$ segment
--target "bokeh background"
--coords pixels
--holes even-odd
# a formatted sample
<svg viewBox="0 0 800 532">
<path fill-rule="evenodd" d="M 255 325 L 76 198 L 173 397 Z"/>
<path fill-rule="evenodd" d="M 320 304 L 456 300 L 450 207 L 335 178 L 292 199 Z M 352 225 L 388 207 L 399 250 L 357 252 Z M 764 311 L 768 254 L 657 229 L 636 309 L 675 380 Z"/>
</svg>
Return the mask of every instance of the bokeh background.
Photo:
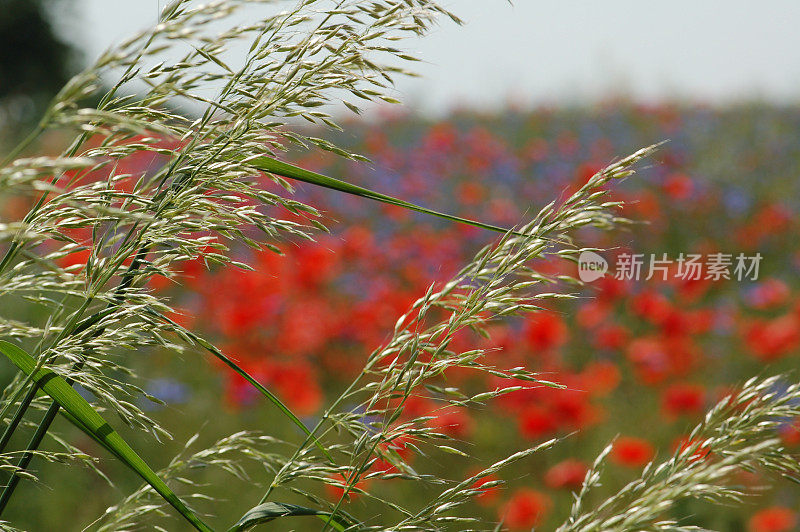
<svg viewBox="0 0 800 532">
<path fill-rule="evenodd" d="M 362 118 L 344 118 L 345 133 L 323 133 L 348 149 L 369 156 L 372 164 L 345 162 L 328 155 L 297 155 L 298 164 L 444 211 L 503 225 L 517 224 L 551 200 L 578 186 L 602 166 L 647 144 L 668 140 L 645 171 L 613 188 L 612 197 L 630 202 L 623 213 L 638 223 L 625 232 L 583 235 L 587 244 L 610 247 L 609 260 L 619 254 L 762 253 L 758 281 L 657 279 L 629 283 L 607 277 L 584 288 L 576 301 L 554 305 L 534 318 L 497 324 L 490 340 L 464 335 L 459 342 L 499 347 L 504 365 L 525 365 L 569 386 L 568 390 L 523 389 L 470 414 L 446 411 L 432 422 L 443 431 L 469 440 L 475 470 L 524 446 L 562 435 L 565 441 L 504 476 L 508 487 L 489 490 L 476 501 L 476 511 L 488 521 L 503 518 L 511 530 L 549 529 L 563 520 L 589 463 L 611 439 L 617 437 L 600 495 L 614 493 L 651 459 L 663 457 L 686 443 L 686 433 L 718 398 L 750 376 L 791 371 L 796 366 L 800 337 L 798 210 L 800 167 L 800 6 L 796 1 L 682 1 L 646 6 L 632 0 L 560 2 L 468 0 L 450 5 L 468 25 L 445 25 L 410 47 L 425 60 L 417 69 L 424 77 L 400 82 L 396 90 L 406 106 L 369 109 Z M 313 243 L 287 243 L 284 256 L 238 250 L 257 272 L 189 265 L 177 283 L 152 284 L 184 311 L 178 318 L 207 334 L 310 421 L 359 369 L 368 352 L 385 340 L 396 319 L 433 282 L 446 279 L 493 235 L 301 185 L 296 194 L 325 211 L 332 232 Z M 0 5 L 0 149 L 5 150 L 25 132 L 51 94 L 79 67 L 115 40 L 155 22 L 160 2 L 1 0 Z M 264 429 L 291 440 L 297 436 L 237 378 L 201 359 L 152 351 L 134 362 L 148 380 L 148 391 L 168 406 L 147 405 L 175 434 L 160 447 L 143 438 L 138 443 L 156 463 L 175 453 L 200 426 L 202 442 L 245 428 Z M 7 517 L 32 530 L 79 530 L 138 483 L 110 461 L 100 465 L 119 482 L 114 488 L 89 472 L 42 464 L 44 485 L 27 484 Z M 785 481 L 767 489 L 756 471 L 736 479 L 759 494 L 726 511 L 691 502 L 672 509 L 672 517 L 726 531 L 777 532 L 798 529 L 798 489 Z M 470 473 L 461 460 L 409 458 L 451 477 Z M 422 503 L 427 493 L 396 483 L 372 487 L 389 496 Z M 431 399 L 411 400 L 404 415 L 414 417 L 437 407 Z M 798 424 L 788 419 L 780 435 L 790 447 L 800 445 Z M 25 206 L 3 202 L 2 219 L 19 219 Z M 54 152 L 64 140 L 52 135 L 36 148 Z M 350 511 L 369 515 L 369 502 L 353 498 Z M 159 161 L 130 160 L 132 172 Z M 548 271 L 569 271 L 570 265 L 542 264 Z M 221 400 L 225 415 L 207 419 Z M 220 503 L 219 515 L 242 513 Z M 68 482 L 75 490 L 51 489 Z"/>
</svg>

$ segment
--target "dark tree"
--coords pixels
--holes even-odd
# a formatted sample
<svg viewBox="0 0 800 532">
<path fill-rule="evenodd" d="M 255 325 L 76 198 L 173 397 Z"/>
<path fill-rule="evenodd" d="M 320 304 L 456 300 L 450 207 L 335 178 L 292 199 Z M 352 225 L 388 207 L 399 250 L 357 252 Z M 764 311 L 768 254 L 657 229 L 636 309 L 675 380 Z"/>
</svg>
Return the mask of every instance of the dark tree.
<svg viewBox="0 0 800 532">
<path fill-rule="evenodd" d="M 46 0 L 0 0 L 0 103 L 16 97 L 28 97 L 37 108 L 51 98 L 64 84 L 71 75 L 70 62 L 74 55 L 74 49 L 54 32 L 47 8 L 52 7 L 55 2 Z"/>
</svg>

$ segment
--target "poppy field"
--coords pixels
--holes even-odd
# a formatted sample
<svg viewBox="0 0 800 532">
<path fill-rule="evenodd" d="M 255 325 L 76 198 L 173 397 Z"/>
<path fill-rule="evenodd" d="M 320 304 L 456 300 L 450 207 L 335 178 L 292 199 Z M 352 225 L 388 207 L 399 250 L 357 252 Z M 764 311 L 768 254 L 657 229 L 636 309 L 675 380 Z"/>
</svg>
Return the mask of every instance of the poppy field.
<svg viewBox="0 0 800 532">
<path fill-rule="evenodd" d="M 610 199 L 626 202 L 622 214 L 633 223 L 608 233 L 587 229 L 579 237 L 613 265 L 625 257 L 641 256 L 643 265 L 635 278 L 610 268 L 603 277 L 573 288 L 575 299 L 552 299 L 540 312 L 491 324 L 487 338 L 465 329 L 454 336 L 455 350 L 479 344 L 500 367 L 524 367 L 563 389 L 521 379 L 505 393 L 470 410 L 453 408 L 441 400 L 453 385 L 462 391 L 509 387 L 505 380 L 458 370 L 406 400 L 399 420 L 429 416 L 425 423 L 439 433 L 468 442 L 457 449 L 471 458 L 428 457 L 410 440 L 390 443 L 412 468 L 419 464 L 459 479 L 519 448 L 557 438 L 558 442 L 520 465 L 479 482 L 488 485 L 474 500 L 477 513 L 512 530 L 549 529 L 564 519 L 595 457 L 612 441 L 597 498 L 615 493 L 652 461 L 692 444 L 689 431 L 715 403 L 752 376 L 792 372 L 800 348 L 798 176 L 800 149 L 790 133 L 800 127 L 800 110 L 755 105 L 724 108 L 616 103 L 577 109 L 508 110 L 492 114 L 459 111 L 437 121 L 388 112 L 375 121 L 350 121 L 335 143 L 370 158 L 368 164 L 328 156 L 295 154 L 295 164 L 441 211 L 506 227 L 517 225 L 553 198 L 565 198 L 618 155 L 666 140 L 636 176 L 613 184 Z M 468 258 L 495 238 L 495 234 L 295 182 L 294 198 L 318 207 L 330 232 L 312 241 L 298 239 L 273 250 L 234 249 L 234 257 L 256 269 L 210 265 L 204 257 L 185 263 L 177 278 L 153 277 L 149 288 L 173 300 L 176 321 L 213 339 L 302 419 L 313 423 L 362 367 L 371 350 L 385 341 L 398 319 L 432 285 L 450 278 Z M 202 432 L 207 437 L 229 426 L 258 426 L 275 413 L 244 380 L 220 365 L 188 357 L 185 365 L 155 351 L 147 363 L 171 367 L 170 376 L 150 379 L 147 392 L 170 405 L 154 415 L 200 420 L 209 381 L 224 400 L 226 421 L 210 419 Z M 759 493 L 722 511 L 690 500 L 667 510 L 672 518 L 719 530 L 782 532 L 800 527 L 796 506 L 798 488 L 786 480 L 761 491 L 762 477 L 757 471 L 738 474 L 736 481 Z M 357 484 L 413 503 L 424 501 L 428 494 L 399 480 L 364 479 Z M 691 277 L 682 272 L 682 257 L 721 255 L 725 267 L 713 274 L 707 261 Z M 575 262 L 549 260 L 535 266 L 545 274 L 576 276 Z M 789 448 L 800 446 L 800 420 L 785 419 L 779 434 Z M 757 270 L 741 280 L 735 274 L 736 257 L 761 255 Z M 346 509 L 355 513 L 372 503 L 355 492 L 347 494 Z M 328 484 L 321 496 L 337 501 L 344 490 Z M 159 163 L 150 156 L 129 162 L 135 168 Z M 391 472 L 393 464 L 377 460 L 371 468 Z M 84 260 L 77 252 L 61 259 L 79 264 Z M 700 446 L 695 459 L 712 460 Z"/>
</svg>

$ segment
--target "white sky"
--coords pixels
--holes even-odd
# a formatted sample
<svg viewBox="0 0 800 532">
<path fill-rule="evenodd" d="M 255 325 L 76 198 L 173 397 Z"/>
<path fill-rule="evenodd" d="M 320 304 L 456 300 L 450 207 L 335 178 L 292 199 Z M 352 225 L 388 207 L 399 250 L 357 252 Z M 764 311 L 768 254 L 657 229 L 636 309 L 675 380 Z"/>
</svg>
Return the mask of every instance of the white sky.
<svg viewBox="0 0 800 532">
<path fill-rule="evenodd" d="M 462 28 L 447 22 L 423 40 L 407 41 L 406 46 L 428 62 L 416 68 L 424 78 L 404 80 L 398 85 L 403 100 L 422 109 L 442 111 L 458 104 L 497 106 L 512 101 L 529 105 L 584 102 L 619 94 L 646 101 L 668 98 L 689 98 L 711 103 L 754 98 L 784 102 L 800 100 L 800 0 L 673 0 L 667 3 L 643 0 L 516 0 L 512 6 L 503 0 L 446 0 L 442 2 L 468 23 Z M 155 21 L 160 0 L 81 0 L 68 26 L 90 56 L 95 56 L 107 46 Z"/>
</svg>

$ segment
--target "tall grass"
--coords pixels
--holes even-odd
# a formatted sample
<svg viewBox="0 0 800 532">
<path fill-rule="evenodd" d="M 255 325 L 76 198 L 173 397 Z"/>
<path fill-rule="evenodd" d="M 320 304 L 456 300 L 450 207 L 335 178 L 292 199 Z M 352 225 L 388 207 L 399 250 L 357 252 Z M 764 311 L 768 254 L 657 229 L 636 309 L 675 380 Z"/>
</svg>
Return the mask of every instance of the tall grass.
<svg viewBox="0 0 800 532">
<path fill-rule="evenodd" d="M 54 418 L 63 416 L 146 482 L 89 527 L 98 530 L 127 530 L 146 526 L 154 516 L 180 517 L 199 530 L 243 530 L 279 519 L 298 518 L 325 530 L 403 530 L 496 529 L 503 525 L 476 521 L 467 503 L 490 485 L 475 483 L 557 442 L 551 441 L 520 451 L 466 479 L 451 479 L 414 469 L 398 451 L 402 447 L 469 458 L 465 446 L 425 422 L 438 413 L 410 420 L 400 416 L 411 396 L 434 397 L 444 409 L 473 408 L 518 388 L 519 380 L 558 388 L 525 368 L 490 366 L 484 349 L 457 349 L 453 337 L 467 328 L 485 334 L 487 324 L 507 316 L 536 312 L 550 299 L 570 297 L 577 279 L 541 274 L 532 265 L 537 261 L 574 260 L 583 249 L 574 239 L 582 226 L 611 229 L 626 222 L 615 214 L 620 205 L 605 198 L 613 180 L 630 176 L 636 163 L 653 152 L 652 146 L 611 164 L 564 201 L 553 202 L 513 230 L 455 217 L 283 162 L 288 149 L 325 150 L 350 159 L 363 159 L 297 127 L 297 119 L 338 130 L 331 109 L 337 102 L 358 113 L 357 101 L 392 101 L 392 78 L 409 73 L 396 65 L 414 60 L 396 42 L 423 34 L 440 18 L 459 19 L 431 0 L 239 1 L 198 4 L 178 0 L 165 8 L 157 26 L 111 49 L 60 91 L 34 131 L 1 163 L 0 184 L 3 194 L 36 197 L 24 219 L 0 224 L 3 257 L 0 261 L 0 351 L 20 370 L 2 393 L 0 466 L 9 476 L 0 498 L 0 513 L 12 502 L 19 482 L 35 481 L 30 462 L 41 459 L 95 465 L 95 460 L 52 432 Z M 360 374 L 312 427 L 305 426 L 280 400 L 216 346 L 175 322 L 169 302 L 147 287 L 155 276 L 173 278 L 183 262 L 197 260 L 246 268 L 228 253 L 233 242 L 278 251 L 278 241 L 312 238 L 325 228 L 318 210 L 292 199 L 292 182 L 297 180 L 503 233 L 449 281 L 431 286 L 399 320 L 386 343 L 373 351 Z M 662 517 L 672 502 L 685 496 L 734 501 L 742 492 L 727 483 L 735 468 L 762 467 L 792 476 L 799 472 L 773 435 L 777 419 L 797 415 L 798 387 L 774 393 L 774 379 L 748 383 L 740 394 L 721 403 L 693 433 L 696 443 L 662 464 L 649 466 L 640 478 L 610 500 L 590 506 L 590 489 L 600 481 L 600 457 L 562 530 L 689 530 Z M 208 354 L 245 378 L 281 416 L 304 432 L 298 442 L 278 442 L 269 431 L 236 433 L 199 452 L 187 450 L 157 474 L 113 427 L 118 421 L 160 439 L 170 434 L 136 404 L 144 392 L 130 364 L 131 357 L 152 348 Z M 270 473 L 261 498 L 254 494 L 238 523 L 212 523 L 204 513 L 204 486 L 184 481 L 187 469 L 201 465 L 220 468 L 244 479 L 246 460 L 254 460 Z M 363 488 L 362 480 L 377 478 L 426 486 L 431 494 L 426 506 L 410 508 Z M 74 141 L 57 157 L 20 157 L 43 132 L 57 128 L 75 131 Z M 453 370 L 490 374 L 509 384 L 473 394 L 440 383 Z M 374 500 L 384 511 L 370 516 L 349 515 L 342 505 L 354 492 Z M 165 163 L 143 174 L 128 174 L 126 160 L 150 156 Z M 38 307 L 47 318 L 38 321 L 18 312 L 23 301 Z M 336 485 L 342 494 L 335 503 L 320 498 L 320 485 Z M 226 51 L 236 42 L 250 45 L 244 59 Z M 173 490 L 177 484 L 190 485 L 190 493 L 179 497 Z M 246 23 L 236 23 L 238 13 L 252 4 Z M 45 438 L 52 439 L 59 451 L 39 449 Z M 200 108 L 200 117 L 180 111 Z M 117 80 L 106 92 L 102 88 L 109 79 Z M 83 106 L 98 97 L 96 107 Z"/>
</svg>

